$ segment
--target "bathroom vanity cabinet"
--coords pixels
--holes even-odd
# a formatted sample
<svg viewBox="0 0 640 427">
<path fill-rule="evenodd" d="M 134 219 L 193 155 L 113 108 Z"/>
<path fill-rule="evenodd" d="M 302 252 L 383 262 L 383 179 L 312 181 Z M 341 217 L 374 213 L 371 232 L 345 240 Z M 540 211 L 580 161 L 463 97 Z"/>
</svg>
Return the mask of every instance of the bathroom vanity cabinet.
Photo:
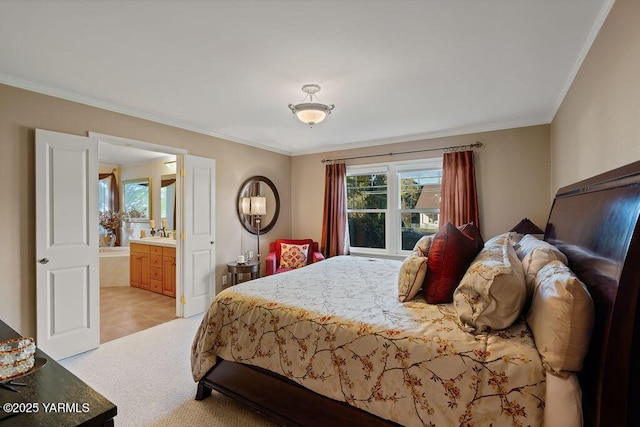
<svg viewBox="0 0 640 427">
<path fill-rule="evenodd" d="M 130 285 L 132 286 L 162 294 L 175 298 L 176 270 L 176 254 L 175 245 L 163 244 L 159 242 L 148 243 L 139 241 L 130 243 Z"/>
</svg>

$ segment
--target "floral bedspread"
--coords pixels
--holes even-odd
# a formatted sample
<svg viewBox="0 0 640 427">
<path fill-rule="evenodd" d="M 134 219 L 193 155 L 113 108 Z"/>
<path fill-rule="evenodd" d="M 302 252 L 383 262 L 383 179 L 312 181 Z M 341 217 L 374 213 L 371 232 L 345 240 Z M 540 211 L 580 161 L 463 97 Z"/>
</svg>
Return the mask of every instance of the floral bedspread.
<svg viewBox="0 0 640 427">
<path fill-rule="evenodd" d="M 216 357 L 261 367 L 285 376 L 311 390 L 407 426 L 490 425 L 542 425 L 544 412 L 545 374 L 530 332 L 522 319 L 503 331 L 474 335 L 462 331 L 452 304 L 429 305 L 419 296 L 403 304 L 397 297 L 397 276 L 401 261 L 344 256 L 331 258 L 300 269 L 243 283 L 219 293 L 204 317 L 193 342 L 191 360 L 193 379 L 198 382 L 215 364 Z"/>
</svg>

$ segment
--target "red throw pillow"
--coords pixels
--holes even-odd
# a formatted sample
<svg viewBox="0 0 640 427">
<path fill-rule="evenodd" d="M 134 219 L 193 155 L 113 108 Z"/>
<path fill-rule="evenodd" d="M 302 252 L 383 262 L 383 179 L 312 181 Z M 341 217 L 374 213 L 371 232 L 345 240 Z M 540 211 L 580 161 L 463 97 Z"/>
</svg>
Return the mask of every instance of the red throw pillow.
<svg viewBox="0 0 640 427">
<path fill-rule="evenodd" d="M 457 228 L 464 234 L 464 235 L 473 240 L 475 244 L 476 254 L 480 252 L 480 251 L 484 246 L 484 241 L 480 233 L 480 231 L 472 221 Z"/>
<path fill-rule="evenodd" d="M 470 238 L 452 224 L 447 222 L 434 237 L 427 260 L 427 271 L 423 288 L 424 296 L 427 302 L 432 304 L 447 303 L 452 301 L 453 293 L 472 261 L 479 251 L 477 238 Z M 468 228 L 467 233 L 472 234 L 472 228 Z"/>
</svg>

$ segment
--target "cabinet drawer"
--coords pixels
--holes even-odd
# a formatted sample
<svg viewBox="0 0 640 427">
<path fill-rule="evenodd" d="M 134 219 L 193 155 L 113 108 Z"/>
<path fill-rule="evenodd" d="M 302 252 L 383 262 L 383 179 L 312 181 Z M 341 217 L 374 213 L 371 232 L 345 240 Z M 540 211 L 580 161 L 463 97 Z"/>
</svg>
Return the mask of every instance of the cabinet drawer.
<svg viewBox="0 0 640 427">
<path fill-rule="evenodd" d="M 176 253 L 176 251 L 175 247 L 163 247 L 163 256 L 175 257 Z"/>
<path fill-rule="evenodd" d="M 162 267 L 150 267 L 149 269 L 150 275 L 150 279 L 162 281 L 163 276 L 163 272 Z"/>
<path fill-rule="evenodd" d="M 163 282 L 160 280 L 150 279 L 150 290 L 154 292 L 161 293 L 163 292 Z"/>
<path fill-rule="evenodd" d="M 149 245 L 147 245 L 136 243 L 130 243 L 130 251 L 133 252 L 149 253 Z"/>
<path fill-rule="evenodd" d="M 152 255 L 154 254 L 150 255 L 149 256 L 150 267 L 162 267 L 162 256 L 158 255 Z"/>
<path fill-rule="evenodd" d="M 149 250 L 150 254 L 157 255 L 162 255 L 162 247 L 160 246 L 149 246 Z"/>
</svg>

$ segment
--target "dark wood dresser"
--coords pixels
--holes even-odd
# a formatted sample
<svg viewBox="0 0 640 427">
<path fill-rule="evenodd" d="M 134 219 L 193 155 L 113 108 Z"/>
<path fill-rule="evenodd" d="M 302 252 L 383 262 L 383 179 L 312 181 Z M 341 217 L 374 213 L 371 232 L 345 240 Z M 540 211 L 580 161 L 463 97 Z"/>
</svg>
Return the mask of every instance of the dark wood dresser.
<svg viewBox="0 0 640 427">
<path fill-rule="evenodd" d="M 113 426 L 117 410 L 116 406 L 43 352 L 37 349 L 35 357 L 46 359 L 46 363 L 39 369 L 29 375 L 16 379 L 15 382 L 26 384 L 23 386 L 9 386 L 20 392 L 18 393 L 0 387 L 0 427 L 19 426 Z M 21 335 L 0 320 L 0 341 L 18 337 Z"/>
</svg>

